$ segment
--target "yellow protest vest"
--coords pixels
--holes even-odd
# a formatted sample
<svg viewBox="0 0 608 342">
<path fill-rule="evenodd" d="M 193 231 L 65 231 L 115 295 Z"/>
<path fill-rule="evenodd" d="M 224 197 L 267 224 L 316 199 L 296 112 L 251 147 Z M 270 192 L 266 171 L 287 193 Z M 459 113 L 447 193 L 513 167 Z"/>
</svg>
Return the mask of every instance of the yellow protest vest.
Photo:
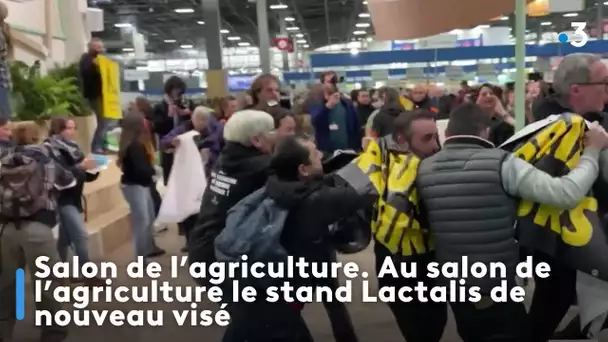
<svg viewBox="0 0 608 342">
<path fill-rule="evenodd" d="M 577 115 L 570 118 L 570 123 L 566 120 L 559 120 L 542 130 L 514 151 L 516 155 L 534 165 L 539 165 L 543 162 L 553 164 L 553 168 L 563 168 L 565 173 L 577 165 L 583 152 L 583 141 L 586 125 L 582 117 Z M 592 237 L 593 227 L 586 214 L 592 212 L 597 216 L 597 201 L 592 197 L 585 197 L 574 210 L 567 211 L 561 210 L 545 205 L 536 204 L 526 200 L 522 200 L 519 207 L 518 214 L 522 228 L 526 229 L 530 226 L 547 229 L 561 236 L 561 240 L 566 244 L 573 247 L 582 247 L 589 243 Z M 554 175 L 554 170 L 544 170 Z"/>
<path fill-rule="evenodd" d="M 419 219 L 419 201 L 415 181 L 420 160 L 412 154 L 387 153 L 381 142 L 372 141 L 365 152 L 346 167 L 338 172 L 356 190 L 375 194 L 379 198 L 376 204 L 377 216 L 370 226 L 378 243 L 382 244 L 394 254 L 407 256 L 425 253 L 433 249 L 433 242 L 426 227 L 421 227 Z M 521 199 L 518 208 L 517 234 L 519 242 L 524 246 L 547 253 L 566 265 L 608 281 L 608 235 L 604 230 L 598 214 L 597 200 L 589 194 L 573 210 L 562 210 Z M 584 147 L 583 142 L 586 124 L 582 117 L 575 115 L 568 115 L 534 132 L 523 135 L 507 145 L 506 149 L 540 169 L 556 177 L 564 175 L 579 163 Z"/>
<path fill-rule="evenodd" d="M 579 202 L 576 208 L 569 210 L 563 210 L 525 200 L 521 201 L 518 210 L 518 239 L 521 244 L 531 249 L 541 251 L 555 258 L 562 264 L 608 281 L 608 238 L 598 214 L 598 204 L 596 199 L 590 194 Z M 579 163 L 584 147 L 583 143 L 586 126 L 585 120 L 580 116 L 572 114 L 560 115 L 555 122 L 514 144 L 513 150 L 516 155 L 555 177 L 562 176 L 566 174 Z M 607 194 L 595 194 L 603 197 Z"/>
<path fill-rule="evenodd" d="M 122 119 L 122 107 L 120 99 L 121 98 L 120 81 L 120 69 L 118 63 L 102 55 L 98 55 L 97 60 L 102 80 L 102 108 L 104 117 L 110 119 Z"/>
<path fill-rule="evenodd" d="M 348 166 L 351 175 L 361 173 L 346 181 L 365 178 L 379 198 L 376 204 L 377 215 L 370 225 L 376 241 L 384 246 L 393 254 L 408 256 L 426 253 L 432 249 L 432 244 L 429 238 L 428 230 L 420 226 L 418 218 L 418 196 L 415 187 L 415 180 L 420 159 L 411 153 L 407 154 L 388 152 L 384 145 L 373 140 L 368 146 L 365 152 Z"/>
<path fill-rule="evenodd" d="M 411 100 L 404 96 L 400 96 L 400 103 L 405 110 L 410 111 L 414 109 L 414 104 Z"/>
</svg>

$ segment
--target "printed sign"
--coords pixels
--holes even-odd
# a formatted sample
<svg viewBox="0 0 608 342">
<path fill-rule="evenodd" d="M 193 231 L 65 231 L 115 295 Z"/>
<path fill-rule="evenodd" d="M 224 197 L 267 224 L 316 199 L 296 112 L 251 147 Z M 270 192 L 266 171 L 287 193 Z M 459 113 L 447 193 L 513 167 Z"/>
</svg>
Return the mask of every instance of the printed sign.
<svg viewBox="0 0 608 342">
<path fill-rule="evenodd" d="M 118 63 L 104 56 L 101 55 L 97 57 L 97 61 L 100 71 L 102 79 L 102 98 L 103 114 L 105 118 L 118 120 L 122 118 L 122 108 L 120 100 L 121 93 L 120 86 L 120 71 Z"/>
</svg>

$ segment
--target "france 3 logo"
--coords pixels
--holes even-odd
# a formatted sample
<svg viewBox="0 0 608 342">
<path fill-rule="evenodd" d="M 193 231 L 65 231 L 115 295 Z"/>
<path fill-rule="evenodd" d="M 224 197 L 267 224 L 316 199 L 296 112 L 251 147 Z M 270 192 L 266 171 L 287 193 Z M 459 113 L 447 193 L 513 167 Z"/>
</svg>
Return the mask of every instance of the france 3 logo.
<svg viewBox="0 0 608 342">
<path fill-rule="evenodd" d="M 573 46 L 579 48 L 585 46 L 588 41 L 589 37 L 585 30 L 587 23 L 585 22 L 572 22 L 571 26 L 574 30 L 573 34 L 569 36 L 567 33 L 563 32 L 558 35 L 558 41 L 563 44 L 570 42 L 569 43 Z"/>
</svg>

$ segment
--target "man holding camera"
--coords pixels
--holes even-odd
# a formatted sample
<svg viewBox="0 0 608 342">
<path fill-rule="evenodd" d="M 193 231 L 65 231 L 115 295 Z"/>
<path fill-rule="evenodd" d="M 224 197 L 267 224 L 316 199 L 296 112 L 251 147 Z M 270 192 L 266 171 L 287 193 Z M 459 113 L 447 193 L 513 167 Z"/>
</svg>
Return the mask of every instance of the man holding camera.
<svg viewBox="0 0 608 342">
<path fill-rule="evenodd" d="M 341 95 L 337 86 L 339 82 L 338 75 L 334 72 L 326 72 L 321 75 L 321 82 L 324 86 L 324 94 L 323 101 L 311 104 L 306 110 L 310 114 L 315 131 L 315 137 L 318 148 L 326 154 L 330 154 L 337 150 L 360 150 L 361 138 L 356 110 L 350 100 Z"/>
</svg>

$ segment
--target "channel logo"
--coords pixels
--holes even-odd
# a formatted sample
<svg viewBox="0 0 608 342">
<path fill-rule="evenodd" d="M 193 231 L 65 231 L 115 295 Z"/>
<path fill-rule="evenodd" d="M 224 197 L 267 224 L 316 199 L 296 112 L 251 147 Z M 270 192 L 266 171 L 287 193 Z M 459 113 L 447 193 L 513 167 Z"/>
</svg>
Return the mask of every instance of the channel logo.
<svg viewBox="0 0 608 342">
<path fill-rule="evenodd" d="M 558 41 L 563 44 L 570 42 L 569 43 L 573 46 L 579 48 L 585 46 L 588 41 L 589 37 L 585 30 L 587 23 L 585 22 L 572 22 L 571 26 L 574 30 L 574 31 L 571 37 L 567 33 L 563 32 L 558 35 Z"/>
</svg>

